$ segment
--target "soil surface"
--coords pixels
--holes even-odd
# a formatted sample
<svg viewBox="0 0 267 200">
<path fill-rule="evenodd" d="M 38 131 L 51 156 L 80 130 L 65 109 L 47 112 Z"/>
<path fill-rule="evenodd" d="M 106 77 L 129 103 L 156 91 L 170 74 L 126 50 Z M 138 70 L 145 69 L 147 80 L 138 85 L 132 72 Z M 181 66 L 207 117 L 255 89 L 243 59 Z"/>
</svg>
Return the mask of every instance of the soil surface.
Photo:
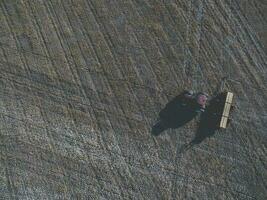
<svg viewBox="0 0 267 200">
<path fill-rule="evenodd" d="M 267 84 L 267 3 L 263 0 L 88 0 L 0 0 L 0 199 L 145 199 L 258 199 L 267 200 Z M 224 90 L 233 92 L 236 109 L 231 115 L 232 120 L 226 130 L 219 130 L 199 143 L 186 148 L 194 138 L 200 122 L 200 115 L 178 129 L 169 129 L 156 137 L 151 134 L 151 128 L 156 121 L 159 113 L 171 99 L 180 93 L 185 89 L 208 92 L 211 97 Z"/>
</svg>

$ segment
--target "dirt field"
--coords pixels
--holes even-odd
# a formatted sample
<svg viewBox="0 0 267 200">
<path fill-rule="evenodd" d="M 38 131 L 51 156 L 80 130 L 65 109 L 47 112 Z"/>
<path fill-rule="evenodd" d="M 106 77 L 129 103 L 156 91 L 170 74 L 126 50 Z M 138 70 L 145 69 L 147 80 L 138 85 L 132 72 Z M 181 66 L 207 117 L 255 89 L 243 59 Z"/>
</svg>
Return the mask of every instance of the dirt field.
<svg viewBox="0 0 267 200">
<path fill-rule="evenodd" d="M 0 0 L 0 199 L 145 199 L 212 199 L 267 199 L 267 84 L 267 13 L 267 3 L 263 0 L 108 0 Z M 161 109 L 175 96 L 185 89 L 208 92 L 213 97 L 219 90 L 223 77 L 228 77 L 224 89 L 234 92 L 236 109 L 232 115 L 233 121 L 226 130 L 221 130 L 186 151 L 181 151 L 195 136 L 199 120 L 199 116 L 181 128 L 168 130 L 157 137 L 151 136 L 151 127 L 155 122 Z"/>
</svg>

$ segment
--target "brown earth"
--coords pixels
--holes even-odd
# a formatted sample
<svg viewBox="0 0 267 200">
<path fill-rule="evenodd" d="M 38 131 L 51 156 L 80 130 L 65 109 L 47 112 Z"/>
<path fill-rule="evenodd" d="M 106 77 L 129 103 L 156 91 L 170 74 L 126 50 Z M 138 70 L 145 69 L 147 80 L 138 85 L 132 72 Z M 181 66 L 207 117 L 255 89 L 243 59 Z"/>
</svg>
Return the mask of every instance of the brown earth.
<svg viewBox="0 0 267 200">
<path fill-rule="evenodd" d="M 267 149 L 266 124 L 267 120 L 266 103 L 267 3 L 262 0 L 143 0 L 0 0 L 0 168 L 0 199 L 258 199 L 267 200 Z M 224 89 L 234 92 L 236 109 L 232 117 L 232 122 L 226 130 L 221 130 L 199 144 L 185 151 L 180 150 L 193 139 L 197 129 L 199 117 L 179 129 L 169 130 L 157 137 L 151 135 L 150 130 L 160 111 L 168 101 L 185 89 L 201 90 L 213 95 L 217 92 L 223 77 L 228 76 Z"/>
</svg>

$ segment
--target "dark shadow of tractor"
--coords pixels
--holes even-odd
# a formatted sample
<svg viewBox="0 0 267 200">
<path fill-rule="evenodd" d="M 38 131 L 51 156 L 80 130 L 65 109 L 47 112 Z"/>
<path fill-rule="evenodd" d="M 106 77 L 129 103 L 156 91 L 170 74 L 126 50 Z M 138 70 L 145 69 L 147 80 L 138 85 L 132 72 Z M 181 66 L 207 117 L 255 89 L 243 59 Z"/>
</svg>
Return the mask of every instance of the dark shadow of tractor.
<svg viewBox="0 0 267 200">
<path fill-rule="evenodd" d="M 191 104 L 189 100 L 185 101 L 185 92 L 183 92 L 170 101 L 164 108 L 160 111 L 158 120 L 152 128 L 152 135 L 157 136 L 169 128 L 174 129 L 178 128 L 184 125 L 193 119 L 198 113 L 194 104 L 195 103 Z"/>
</svg>

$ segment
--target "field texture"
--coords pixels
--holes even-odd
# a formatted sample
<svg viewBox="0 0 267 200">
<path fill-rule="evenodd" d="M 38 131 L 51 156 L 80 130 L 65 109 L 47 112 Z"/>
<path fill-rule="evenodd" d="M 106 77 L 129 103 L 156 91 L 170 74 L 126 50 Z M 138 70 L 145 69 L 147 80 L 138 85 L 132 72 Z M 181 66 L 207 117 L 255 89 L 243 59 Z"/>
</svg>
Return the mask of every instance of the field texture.
<svg viewBox="0 0 267 200">
<path fill-rule="evenodd" d="M 261 0 L 0 0 L 0 199 L 115 199 L 197 199 L 258 199 L 263 200 L 267 199 L 267 70 L 267 1 Z M 150 132 L 160 110 L 175 96 L 184 89 L 189 89 L 205 91 L 212 96 L 222 89 L 234 92 L 236 109 L 232 116 L 232 122 L 226 130 L 221 130 L 188 150 L 182 150 L 195 136 L 199 120 L 199 116 L 179 129 L 169 130 L 157 137 L 153 137 Z M 227 77 L 225 84 L 221 84 L 223 77 Z"/>
</svg>

